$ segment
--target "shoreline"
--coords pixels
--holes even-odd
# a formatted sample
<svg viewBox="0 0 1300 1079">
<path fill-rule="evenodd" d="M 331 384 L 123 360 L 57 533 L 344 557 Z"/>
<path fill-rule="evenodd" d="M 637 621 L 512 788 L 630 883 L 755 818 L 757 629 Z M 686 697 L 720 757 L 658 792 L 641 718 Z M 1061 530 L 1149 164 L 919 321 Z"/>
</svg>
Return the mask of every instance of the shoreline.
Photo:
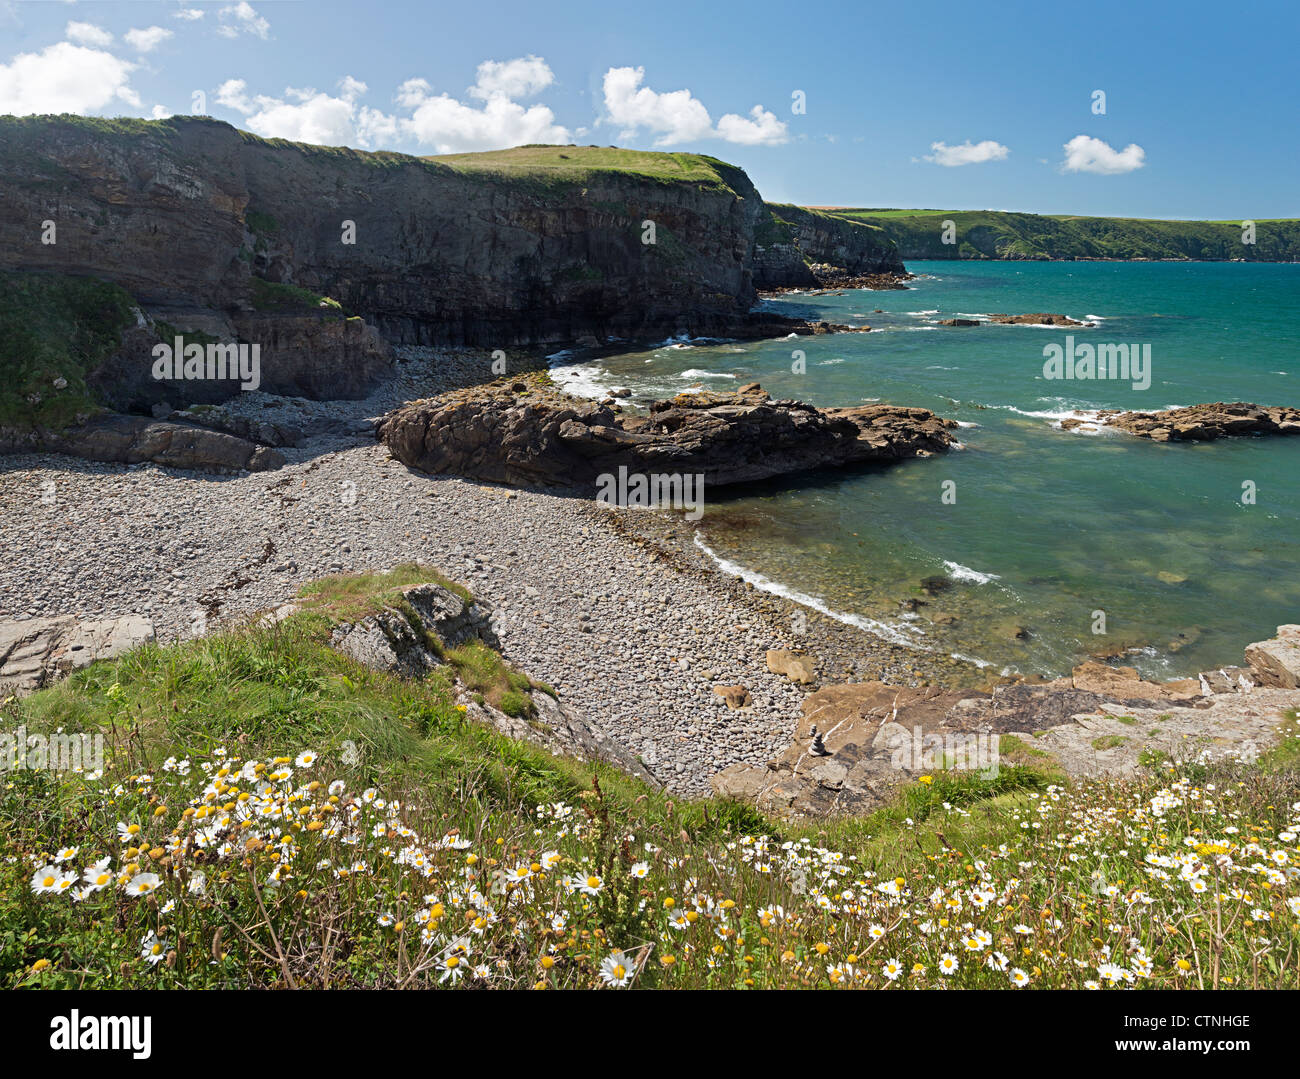
<svg viewBox="0 0 1300 1079">
<path fill-rule="evenodd" d="M 283 604 L 307 581 L 334 573 L 377 571 L 411 560 L 427 563 L 466 585 L 498 614 L 503 653 L 532 677 L 546 682 L 679 795 L 709 795 L 709 777 L 737 762 L 763 766 L 790 744 L 805 694 L 832 682 L 878 677 L 910 684 L 936 678 L 943 665 L 727 576 L 695 546 L 693 528 L 673 515 L 607 509 L 562 492 L 510 488 L 409 470 L 374 439 L 373 421 L 397 404 L 480 380 L 490 361 L 480 350 L 398 349 L 397 373 L 365 400 L 318 402 L 253 393 L 228 406 L 232 412 L 293 424 L 309 432 L 278 471 L 219 476 L 156 466 L 98 463 L 51 453 L 0 456 L 0 545 L 8 554 L 0 573 L 0 620 L 69 614 L 85 620 L 136 614 L 151 619 L 160 642 L 184 640 Z M 767 669 L 766 651 L 779 648 L 805 650 L 818 660 L 818 682 L 805 687 Z M 712 687 L 743 684 L 751 697 L 746 707 L 732 711 Z M 790 615 L 805 613 L 807 631 L 795 634 Z"/>
</svg>

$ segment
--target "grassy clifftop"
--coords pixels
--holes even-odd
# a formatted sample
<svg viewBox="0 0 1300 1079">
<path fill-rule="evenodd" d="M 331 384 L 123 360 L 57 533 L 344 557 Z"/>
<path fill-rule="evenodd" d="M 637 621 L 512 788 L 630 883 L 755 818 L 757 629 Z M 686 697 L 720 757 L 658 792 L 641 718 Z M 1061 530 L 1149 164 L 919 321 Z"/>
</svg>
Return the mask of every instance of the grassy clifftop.
<svg viewBox="0 0 1300 1079">
<path fill-rule="evenodd" d="M 965 210 L 844 208 L 822 208 L 836 217 L 879 226 L 897 244 L 904 259 L 1168 259 L 1272 261 L 1300 260 L 1300 219 L 1256 220 L 1256 243 L 1242 244 L 1242 222 L 1133 219 Z M 943 243 L 944 220 L 954 223 L 956 244 Z"/>
<path fill-rule="evenodd" d="M 655 180 L 704 184 L 731 189 L 734 167 L 707 155 L 634 150 L 615 147 L 533 144 L 497 151 L 432 156 L 425 159 L 466 172 L 491 172 L 513 175 L 533 174 L 550 177 L 577 180 L 594 173 L 622 173 Z"/>
</svg>

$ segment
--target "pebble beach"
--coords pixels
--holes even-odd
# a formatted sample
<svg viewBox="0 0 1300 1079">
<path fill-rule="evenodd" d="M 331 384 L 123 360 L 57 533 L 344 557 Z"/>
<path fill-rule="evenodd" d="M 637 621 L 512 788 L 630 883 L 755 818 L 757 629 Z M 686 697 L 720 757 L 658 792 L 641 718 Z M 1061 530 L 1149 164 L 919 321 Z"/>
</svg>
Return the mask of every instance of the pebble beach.
<svg viewBox="0 0 1300 1079">
<path fill-rule="evenodd" d="M 694 544 L 692 525 L 673 514 L 604 508 L 558 493 L 500 487 L 412 471 L 393 459 L 373 435 L 374 421 L 398 404 L 481 379 L 487 360 L 473 351 L 398 349 L 397 373 L 364 400 L 321 402 L 246 393 L 226 408 L 307 432 L 279 471 L 220 476 L 142 465 L 99 464 L 54 454 L 0 457 L 0 620 L 66 614 L 92 620 L 136 613 L 151 619 L 161 642 L 190 638 L 283 604 L 307 581 L 330 574 L 381 571 L 412 560 L 435 566 L 493 607 L 505 657 L 536 680 L 546 682 L 596 726 L 640 758 L 672 791 L 688 795 L 708 794 L 710 776 L 731 763 L 763 764 L 787 747 L 806 688 L 767 670 L 766 650 L 791 647 L 817 657 L 821 682 L 878 677 L 902 683 L 928 679 L 924 660 L 717 571 Z M 745 686 L 748 706 L 732 711 L 713 686 Z"/>
</svg>

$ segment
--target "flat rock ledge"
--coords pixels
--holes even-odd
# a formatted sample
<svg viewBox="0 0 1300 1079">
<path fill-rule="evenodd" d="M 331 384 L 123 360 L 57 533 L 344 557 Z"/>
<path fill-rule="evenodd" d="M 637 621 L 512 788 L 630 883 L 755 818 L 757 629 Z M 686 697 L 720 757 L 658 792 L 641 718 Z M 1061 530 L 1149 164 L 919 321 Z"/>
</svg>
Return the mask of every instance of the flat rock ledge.
<svg viewBox="0 0 1300 1079">
<path fill-rule="evenodd" d="M 1300 435 L 1300 410 L 1286 406 L 1260 406 L 1246 402 L 1202 404 L 1160 412 L 1101 410 L 1096 417 L 1101 425 L 1119 428 L 1139 437 L 1161 442 L 1176 441 L 1212 441 L 1223 437 L 1273 435 Z M 1068 418 L 1060 423 L 1063 429 L 1071 429 L 1088 421 Z"/>
<path fill-rule="evenodd" d="M 755 802 L 762 810 L 786 816 L 815 817 L 869 812 L 887 800 L 900 785 L 947 767 L 968 768 L 987 774 L 1001 762 L 1053 766 L 1074 777 L 1133 775 L 1145 754 L 1163 754 L 1174 760 L 1202 754 L 1252 759 L 1276 742 L 1286 711 L 1300 707 L 1300 625 L 1279 626 L 1276 638 L 1246 648 L 1247 667 L 1204 672 L 1197 678 L 1161 683 L 1142 680 L 1134 669 L 1089 662 L 1075 668 L 1070 677 L 1042 683 L 1019 682 L 996 687 L 991 693 L 896 687 L 876 682 L 825 687 L 805 698 L 790 749 L 764 767 L 733 765 L 710 778 L 715 794 Z"/>
<path fill-rule="evenodd" d="M 79 621 L 71 615 L 0 622 L 0 700 L 10 695 L 24 696 L 50 685 L 72 672 L 100 659 L 111 659 L 156 639 L 151 620 L 137 616 L 91 621 Z"/>
<path fill-rule="evenodd" d="M 1082 327 L 1091 327 L 1097 324 L 1073 319 L 1063 314 L 1055 313 L 1037 313 L 1013 315 L 995 313 L 982 318 L 973 318 L 957 317 L 940 320 L 938 325 L 949 327 L 972 327 L 987 324 L 1049 326 Z"/>
<path fill-rule="evenodd" d="M 277 469 L 286 462 L 279 451 L 233 434 L 192 425 L 117 413 L 107 413 L 91 417 L 84 423 L 61 432 L 40 431 L 19 433 L 0 431 L 0 453 L 62 453 L 94 461 L 134 464 L 146 461 L 173 468 L 223 473 Z"/>
<path fill-rule="evenodd" d="M 795 400 L 775 400 L 755 382 L 732 393 L 690 392 L 650 404 L 647 415 L 627 414 L 611 400 L 600 403 L 568 397 L 543 383 L 507 380 L 408 404 L 386 415 L 376 434 L 402 463 L 429 473 L 449 473 L 506 484 L 590 488 L 601 475 L 613 476 L 624 466 L 631 475 L 702 475 L 706 485 L 736 484 L 813 469 L 928 456 L 945 452 L 953 445 L 956 423 L 924 409 L 881 404 L 823 410 Z"/>
<path fill-rule="evenodd" d="M 400 600 L 354 623 L 339 624 L 332 633 L 331 647 L 371 669 L 389 671 L 405 678 L 421 678 L 442 664 L 440 649 L 457 647 L 477 639 L 497 650 L 500 646 L 492 629 L 492 609 L 482 602 L 468 603 L 460 596 L 436 583 L 421 583 L 401 589 Z M 457 679 L 457 703 L 465 707 L 467 717 L 489 725 L 508 737 L 532 743 L 556 754 L 610 763 L 658 787 L 659 783 L 635 756 L 591 725 L 578 710 L 539 689 L 532 692 L 533 716 L 510 716 L 485 701 L 481 702 Z"/>
</svg>

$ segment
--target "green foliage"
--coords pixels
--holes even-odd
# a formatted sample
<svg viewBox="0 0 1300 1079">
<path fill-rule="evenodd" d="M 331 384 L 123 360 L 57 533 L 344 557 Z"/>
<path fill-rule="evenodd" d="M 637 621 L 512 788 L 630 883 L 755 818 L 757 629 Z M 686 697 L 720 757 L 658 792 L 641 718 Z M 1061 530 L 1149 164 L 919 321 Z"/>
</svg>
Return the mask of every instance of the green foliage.
<svg viewBox="0 0 1300 1079">
<path fill-rule="evenodd" d="M 134 323 L 134 300 L 120 287 L 95 278 L 40 273 L 0 272 L 0 426 L 25 430 L 40 426 L 58 431 L 72 422 L 77 414 L 93 413 L 100 408 L 86 384 L 87 377 L 121 345 L 121 332 Z M 53 386 L 59 377 L 68 383 L 61 391 Z"/>
<path fill-rule="evenodd" d="M 254 308 L 261 312 L 286 312 L 324 309 L 328 312 L 338 314 L 343 311 L 338 301 L 316 294 L 307 289 L 289 284 L 269 281 L 254 276 L 251 280 L 251 297 Z"/>
</svg>

